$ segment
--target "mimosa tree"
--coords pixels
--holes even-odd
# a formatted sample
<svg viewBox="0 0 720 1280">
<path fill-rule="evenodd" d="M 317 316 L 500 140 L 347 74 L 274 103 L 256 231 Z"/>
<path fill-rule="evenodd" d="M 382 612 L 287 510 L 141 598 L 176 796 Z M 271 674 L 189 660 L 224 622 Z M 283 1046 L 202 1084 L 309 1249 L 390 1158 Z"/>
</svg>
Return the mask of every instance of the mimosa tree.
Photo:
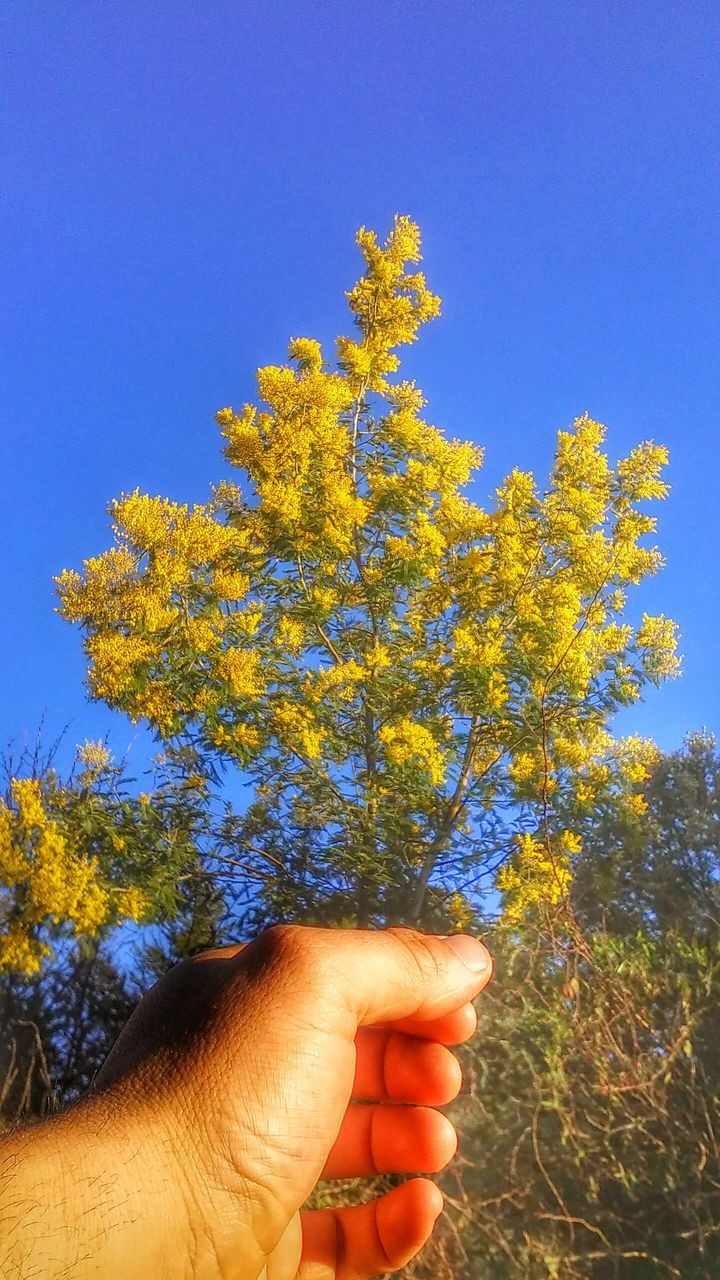
<svg viewBox="0 0 720 1280">
<path fill-rule="evenodd" d="M 167 764 L 156 767 L 153 791 L 131 795 L 127 775 L 102 742 L 87 742 L 78 747 L 70 776 L 63 779 L 51 762 L 19 760 L 17 769 L 8 768 L 4 799 L 0 794 L 0 988 L 4 974 L 33 979 L 55 956 L 57 943 L 100 938 L 125 921 L 146 922 L 174 920 L 182 906 L 186 881 L 204 877 L 203 862 L 211 827 L 207 782 Z"/>
<path fill-rule="evenodd" d="M 585 415 L 559 434 L 555 464 L 543 490 L 528 471 L 512 470 L 487 509 L 461 494 L 483 459 L 476 444 L 448 438 L 421 417 L 425 401 L 414 383 L 397 378 L 400 349 L 441 309 L 420 271 L 420 231 L 407 217 L 397 217 L 384 246 L 364 227 L 357 233 L 365 272 L 347 295 L 356 333 L 338 338 L 334 366 L 311 337 L 291 340 L 288 363 L 258 369 L 259 406 L 218 412 L 226 459 L 250 482 L 247 497 L 233 481 L 221 480 L 205 505 L 189 507 L 136 491 L 110 503 L 115 545 L 58 578 L 61 613 L 83 628 L 91 695 L 151 726 L 169 751 L 190 748 L 209 775 L 223 760 L 238 764 L 255 789 L 245 813 L 227 815 L 225 836 L 260 887 L 254 920 L 466 926 L 489 884 L 501 889 L 509 924 L 540 904 L 564 899 L 587 817 L 608 798 L 639 808 L 653 748 L 638 739 L 616 741 L 607 730 L 612 712 L 638 698 L 644 684 L 675 673 L 675 627 L 663 617 L 644 617 L 637 628 L 624 621 L 626 590 L 660 568 L 660 553 L 643 542 L 656 525 L 643 503 L 665 496 L 663 447 L 644 441 L 612 468 L 603 450 L 605 428 Z"/>
</svg>

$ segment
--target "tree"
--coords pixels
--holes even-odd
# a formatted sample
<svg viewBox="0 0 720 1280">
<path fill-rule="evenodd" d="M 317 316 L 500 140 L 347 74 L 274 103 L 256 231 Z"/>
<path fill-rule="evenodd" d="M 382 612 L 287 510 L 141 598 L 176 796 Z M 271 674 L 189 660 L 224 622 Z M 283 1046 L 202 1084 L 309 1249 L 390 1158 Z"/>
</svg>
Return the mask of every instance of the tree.
<svg viewBox="0 0 720 1280">
<path fill-rule="evenodd" d="M 64 784 L 50 762 L 39 768 L 34 760 L 30 776 L 16 776 L 6 760 L 6 797 L 0 800 L 0 969 L 30 975 L 39 973 L 44 959 L 52 953 L 51 939 L 71 932 L 76 936 L 95 936 L 100 929 L 127 919 L 140 919 L 148 907 L 148 896 L 133 877 L 132 857 L 119 858 L 127 843 L 121 832 L 123 803 L 117 792 L 120 770 L 112 764 L 110 754 L 102 743 L 86 743 L 78 751 L 72 777 Z M 144 859 L 141 844 L 133 849 L 142 866 Z M 124 802 L 129 816 L 132 807 Z"/>
<path fill-rule="evenodd" d="M 573 889 L 575 912 L 588 928 L 603 926 L 616 933 L 634 933 L 639 929 L 654 936 L 672 929 L 700 940 L 717 935 L 720 928 L 720 763 L 714 738 L 708 733 L 690 734 L 681 750 L 658 756 L 644 789 L 645 802 L 640 811 L 608 809 L 596 815 L 585 836 L 586 857 L 579 862 Z"/>
<path fill-rule="evenodd" d="M 502 946 L 494 939 L 499 975 L 483 1007 L 481 1034 L 471 1060 L 473 1091 L 460 1105 L 461 1150 L 469 1155 L 463 1169 L 460 1224 L 473 1280 L 545 1280 L 549 1276 L 562 1280 L 648 1280 L 663 1276 L 710 1280 L 720 1266 L 720 1186 L 716 1134 L 720 1113 L 717 1043 L 720 990 L 720 939 L 701 946 L 669 933 L 658 939 L 619 937 L 600 933 L 572 944 L 547 934 Z"/>
<path fill-rule="evenodd" d="M 69 776 L 62 780 L 53 763 L 58 743 L 44 759 L 40 746 L 4 760 L 5 797 L 0 806 L 0 1115 L 10 1119 L 41 1114 L 84 1090 L 136 1003 L 148 973 L 142 971 L 130 985 L 113 957 L 112 938 L 119 923 L 155 924 L 166 937 L 165 968 L 190 949 L 210 945 L 218 935 L 218 919 L 224 909 L 216 871 L 210 879 L 204 861 L 218 823 L 210 812 L 207 784 L 193 771 L 187 753 L 156 761 L 151 793 L 130 794 L 131 780 L 102 743 L 87 742 L 79 748 Z M 181 924 L 195 916 L 195 930 L 182 937 Z M 147 955 L 147 971 L 157 971 L 158 955 Z"/>
<path fill-rule="evenodd" d="M 218 412 L 228 462 L 246 472 L 256 493 L 253 506 L 228 479 L 214 487 L 210 502 L 193 509 L 135 491 L 110 504 L 116 543 L 58 580 L 61 613 L 83 627 L 90 694 L 150 725 L 170 751 L 193 749 L 206 774 L 228 762 L 240 766 L 255 789 L 246 811 L 227 820 L 240 858 L 239 882 L 255 876 L 259 892 L 239 920 L 247 929 L 280 919 L 462 924 L 507 858 L 500 882 L 509 913 L 519 918 L 532 902 L 564 898 L 579 837 L 573 828 L 603 793 L 633 796 L 648 748 L 635 740 L 617 744 L 606 730 L 609 714 L 676 669 L 674 623 L 645 615 L 638 629 L 622 621 L 627 588 L 659 568 L 661 556 L 641 541 L 656 525 L 641 504 L 664 495 L 665 449 L 645 441 L 612 469 L 602 449 L 605 428 L 585 415 L 561 433 L 548 489 L 540 493 L 531 473 L 512 470 L 487 511 L 460 495 L 482 456 L 476 445 L 449 439 L 419 416 L 425 401 L 413 382 L 389 380 L 400 366 L 396 348 L 415 341 L 421 325 L 439 314 L 439 303 L 414 265 L 421 259 L 418 227 L 398 216 L 384 247 L 364 228 L 357 233 L 366 271 L 347 296 L 358 334 L 337 339 L 337 365 L 330 370 L 315 339 L 292 339 L 289 364 L 258 370 L 261 411 L 251 404 Z"/>
<path fill-rule="evenodd" d="M 313 338 L 292 339 L 287 363 L 258 369 L 259 406 L 218 412 L 226 461 L 247 475 L 249 496 L 231 479 L 220 480 L 204 505 L 191 507 L 135 491 L 110 503 L 114 545 L 57 578 L 61 614 L 82 627 L 91 696 L 151 727 L 171 782 L 137 799 L 97 809 L 91 825 L 137 872 L 136 889 L 162 899 L 165 936 L 144 952 L 146 972 L 156 974 L 179 954 L 286 919 L 334 925 L 412 924 L 439 932 L 478 927 L 494 886 L 530 986 L 505 990 L 507 1045 L 517 1045 L 517 1008 L 530 1015 L 529 991 L 553 1005 L 569 942 L 580 937 L 570 909 L 571 878 L 590 824 L 604 811 L 641 815 L 656 750 L 639 738 L 615 739 L 608 728 L 613 712 L 677 670 L 674 623 L 644 614 L 638 628 L 624 621 L 627 590 L 662 566 L 645 502 L 665 497 L 665 448 L 645 440 L 612 467 L 603 449 L 606 428 L 585 414 L 559 433 L 552 474 L 542 489 L 531 473 L 512 469 L 486 510 L 461 494 L 483 458 L 477 445 L 446 437 L 421 417 L 425 402 L 414 382 L 396 379 L 399 350 L 440 310 L 419 269 L 421 236 L 409 218 L 397 217 L 384 246 L 364 227 L 357 233 L 365 272 L 347 295 L 357 333 L 338 338 L 333 368 Z M 539 1005 L 535 1012 L 540 1073 L 575 1027 L 543 1022 Z M 433 1256 L 434 1277 L 451 1276 L 464 1256 L 462 1239 L 446 1233 Z M 222 794 L 227 769 L 241 770 L 253 793 L 240 813 Z M 497 1045 L 504 1100 L 512 1110 L 513 1055 Z M 4 821 L 17 845 L 23 818 L 20 793 L 11 793 Z M 565 951 L 548 949 L 546 922 L 564 920 Z M 499 1134 L 494 1118 L 485 1131 L 468 1127 L 475 1144 Z M 523 1266 L 534 1267 L 544 1255 L 527 1247 Z M 333 1190 L 365 1199 L 366 1184 Z M 518 1104 L 518 1121 L 534 1087 L 534 1076 Z M 73 845 L 80 863 L 92 846 L 86 842 Z M 110 887 L 114 870 L 97 856 Z M 376 1194 L 397 1180 L 380 1178 Z M 498 1171 L 509 1153 L 499 1144 Z"/>
<path fill-rule="evenodd" d="M 113 957 L 107 938 L 81 938 L 66 951 L 56 953 L 39 974 L 29 977 L 8 970 L 0 978 L 0 1022 L 3 1032 L 0 1042 L 0 1126 L 49 1114 L 85 1091 L 136 1004 L 138 996 Z"/>
<path fill-rule="evenodd" d="M 470 1265 L 465 1274 L 479 1280 L 533 1279 L 584 1280 L 643 1280 L 663 1276 L 711 1280 L 720 1265 L 720 1163 L 716 1137 L 720 1124 L 720 931 L 713 905 L 716 878 L 718 753 L 708 734 L 690 735 L 683 750 L 659 757 L 645 786 L 647 805 L 643 812 L 606 814 L 594 839 L 587 839 L 576 865 L 572 906 L 540 907 L 518 927 L 496 927 L 490 943 L 496 959 L 496 979 L 483 998 L 480 1036 L 464 1053 L 471 1088 L 460 1104 L 461 1151 L 469 1157 L 463 1166 L 457 1218 Z"/>
</svg>

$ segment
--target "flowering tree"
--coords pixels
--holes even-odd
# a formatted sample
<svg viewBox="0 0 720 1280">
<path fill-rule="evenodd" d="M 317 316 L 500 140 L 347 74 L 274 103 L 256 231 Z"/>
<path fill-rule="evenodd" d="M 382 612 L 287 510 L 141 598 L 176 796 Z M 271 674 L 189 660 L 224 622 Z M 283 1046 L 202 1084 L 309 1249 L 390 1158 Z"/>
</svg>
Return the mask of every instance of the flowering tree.
<svg viewBox="0 0 720 1280">
<path fill-rule="evenodd" d="M 204 847 L 208 833 L 207 788 L 203 780 L 165 769 L 151 794 L 130 795 L 126 776 L 102 742 L 87 742 L 78 748 L 71 775 L 63 780 L 51 763 L 7 770 L 5 797 L 0 799 L 0 979 L 4 973 L 32 978 L 55 956 L 55 942 L 99 938 L 124 921 L 151 922 L 175 918 L 181 902 L 184 881 L 202 873 Z"/>
<path fill-rule="evenodd" d="M 497 883 L 510 924 L 540 904 L 564 898 L 586 819 L 606 798 L 640 808 L 653 747 L 639 740 L 616 741 L 607 730 L 612 712 L 639 697 L 644 684 L 675 673 L 675 627 L 667 618 L 645 616 L 637 629 L 623 620 L 627 589 L 661 566 L 660 552 L 642 543 L 656 524 L 642 504 L 665 495 L 665 449 L 644 441 L 613 468 L 602 449 L 605 428 L 585 415 L 560 434 L 552 475 L 542 491 L 531 473 L 513 469 L 486 510 L 460 493 L 483 460 L 478 446 L 446 437 L 421 417 L 425 401 L 414 383 L 397 379 L 398 353 L 440 309 L 421 272 L 419 228 L 398 216 L 384 246 L 364 227 L 357 233 L 365 272 L 347 296 L 357 331 L 337 339 L 334 368 L 310 337 L 291 340 L 288 363 L 257 370 L 260 406 L 218 412 L 227 461 L 249 478 L 250 499 L 229 479 L 217 484 L 208 503 L 191 508 L 135 491 L 110 504 L 115 545 L 58 578 L 61 614 L 83 627 L 91 695 L 152 727 L 170 752 L 190 748 L 208 775 L 225 760 L 240 765 L 255 791 L 242 815 L 227 815 L 226 837 L 241 859 L 238 876 L 254 876 L 259 887 L 256 919 L 467 925 L 484 887 Z"/>
</svg>

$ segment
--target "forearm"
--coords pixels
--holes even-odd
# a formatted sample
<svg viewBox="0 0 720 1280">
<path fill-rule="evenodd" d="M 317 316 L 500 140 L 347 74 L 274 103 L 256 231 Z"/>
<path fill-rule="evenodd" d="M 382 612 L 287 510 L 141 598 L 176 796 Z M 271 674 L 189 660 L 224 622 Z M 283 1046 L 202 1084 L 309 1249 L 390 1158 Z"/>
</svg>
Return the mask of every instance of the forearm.
<svg viewBox="0 0 720 1280">
<path fill-rule="evenodd" d="M 171 1165 L 158 1158 L 157 1136 L 149 1123 L 121 1123 L 99 1099 L 84 1101 L 45 1121 L 11 1132 L 0 1139 L 0 1275 L 5 1280 L 28 1280 L 32 1276 L 48 1280 L 126 1280 L 130 1275 L 140 1280 L 186 1280 L 189 1270 L 187 1231 L 188 1218 L 183 1187 L 169 1175 Z"/>
</svg>

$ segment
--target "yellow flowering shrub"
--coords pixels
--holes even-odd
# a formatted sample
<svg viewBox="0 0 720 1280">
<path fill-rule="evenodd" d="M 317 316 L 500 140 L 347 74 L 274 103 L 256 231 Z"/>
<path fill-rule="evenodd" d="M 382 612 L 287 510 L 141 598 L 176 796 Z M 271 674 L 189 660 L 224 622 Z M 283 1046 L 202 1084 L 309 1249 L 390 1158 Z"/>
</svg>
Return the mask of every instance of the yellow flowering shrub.
<svg viewBox="0 0 720 1280">
<path fill-rule="evenodd" d="M 51 946 L 41 933 L 49 926 L 69 925 L 75 935 L 95 936 L 105 924 L 123 919 L 141 919 L 147 905 L 144 893 L 136 887 L 118 890 L 102 878 L 96 858 L 87 855 L 71 832 L 52 816 L 38 780 L 31 778 L 11 778 L 9 801 L 0 800 L 0 970 L 9 969 L 28 975 L 38 972 L 44 959 L 51 953 Z M 109 756 L 102 744 L 89 743 L 80 749 L 79 758 L 86 768 L 85 780 L 107 765 Z M 62 812 L 64 796 L 55 794 L 52 809 Z"/>
<path fill-rule="evenodd" d="M 445 775 L 445 764 L 441 749 L 432 734 L 425 726 L 415 722 L 410 717 L 404 717 L 401 721 L 381 727 L 378 733 L 378 738 L 386 747 L 386 753 L 389 763 L 393 765 L 403 765 L 409 762 L 416 762 L 428 772 L 434 785 L 441 785 Z"/>
<path fill-rule="evenodd" d="M 334 875 L 358 887 L 358 901 L 377 905 L 380 879 L 405 882 L 413 912 L 419 909 L 397 833 L 398 813 L 424 812 L 428 834 L 410 864 L 422 870 L 422 888 L 441 855 L 454 875 L 500 858 L 472 829 L 494 811 L 503 830 L 498 846 L 536 823 L 544 839 L 524 836 L 497 882 L 510 921 L 541 901 L 561 901 L 571 873 L 571 837 L 610 796 L 639 810 L 647 765 L 638 750 L 620 747 L 606 730 L 610 715 L 638 699 L 645 685 L 677 674 L 676 628 L 669 619 L 644 615 L 638 628 L 624 620 L 628 589 L 663 565 L 645 503 L 665 497 L 666 449 L 646 440 L 613 465 L 605 449 L 606 428 L 586 414 L 558 433 L 554 461 L 544 486 L 530 471 L 513 468 L 484 507 L 462 494 L 484 459 L 478 444 L 448 437 L 424 417 L 426 402 L 416 383 L 398 377 L 400 347 L 416 342 L 421 326 L 441 313 L 420 269 L 420 229 L 407 217 L 397 216 L 384 244 L 366 227 L 356 234 L 364 271 L 347 296 L 355 333 L 337 337 L 333 361 L 312 337 L 291 338 L 286 362 L 257 369 L 257 403 L 223 407 L 216 415 L 226 460 L 245 475 L 253 502 L 231 481 L 220 482 L 206 505 L 192 508 L 135 491 L 110 504 L 116 545 L 57 578 L 61 614 L 83 627 L 91 695 L 149 724 L 159 736 L 240 761 L 284 810 L 284 822 L 259 830 L 255 810 L 247 816 L 251 844 L 287 839 L 286 860 L 306 882 L 308 823 L 287 797 L 299 793 Z"/>
<path fill-rule="evenodd" d="M 497 878 L 497 886 L 504 897 L 503 920 L 511 927 L 523 920 L 532 909 L 543 906 L 554 906 L 567 896 L 572 877 L 570 858 L 580 850 L 580 839 L 571 832 L 564 832 L 554 849 L 550 841 L 523 834 L 516 837 L 517 853 L 501 869 Z"/>
</svg>

